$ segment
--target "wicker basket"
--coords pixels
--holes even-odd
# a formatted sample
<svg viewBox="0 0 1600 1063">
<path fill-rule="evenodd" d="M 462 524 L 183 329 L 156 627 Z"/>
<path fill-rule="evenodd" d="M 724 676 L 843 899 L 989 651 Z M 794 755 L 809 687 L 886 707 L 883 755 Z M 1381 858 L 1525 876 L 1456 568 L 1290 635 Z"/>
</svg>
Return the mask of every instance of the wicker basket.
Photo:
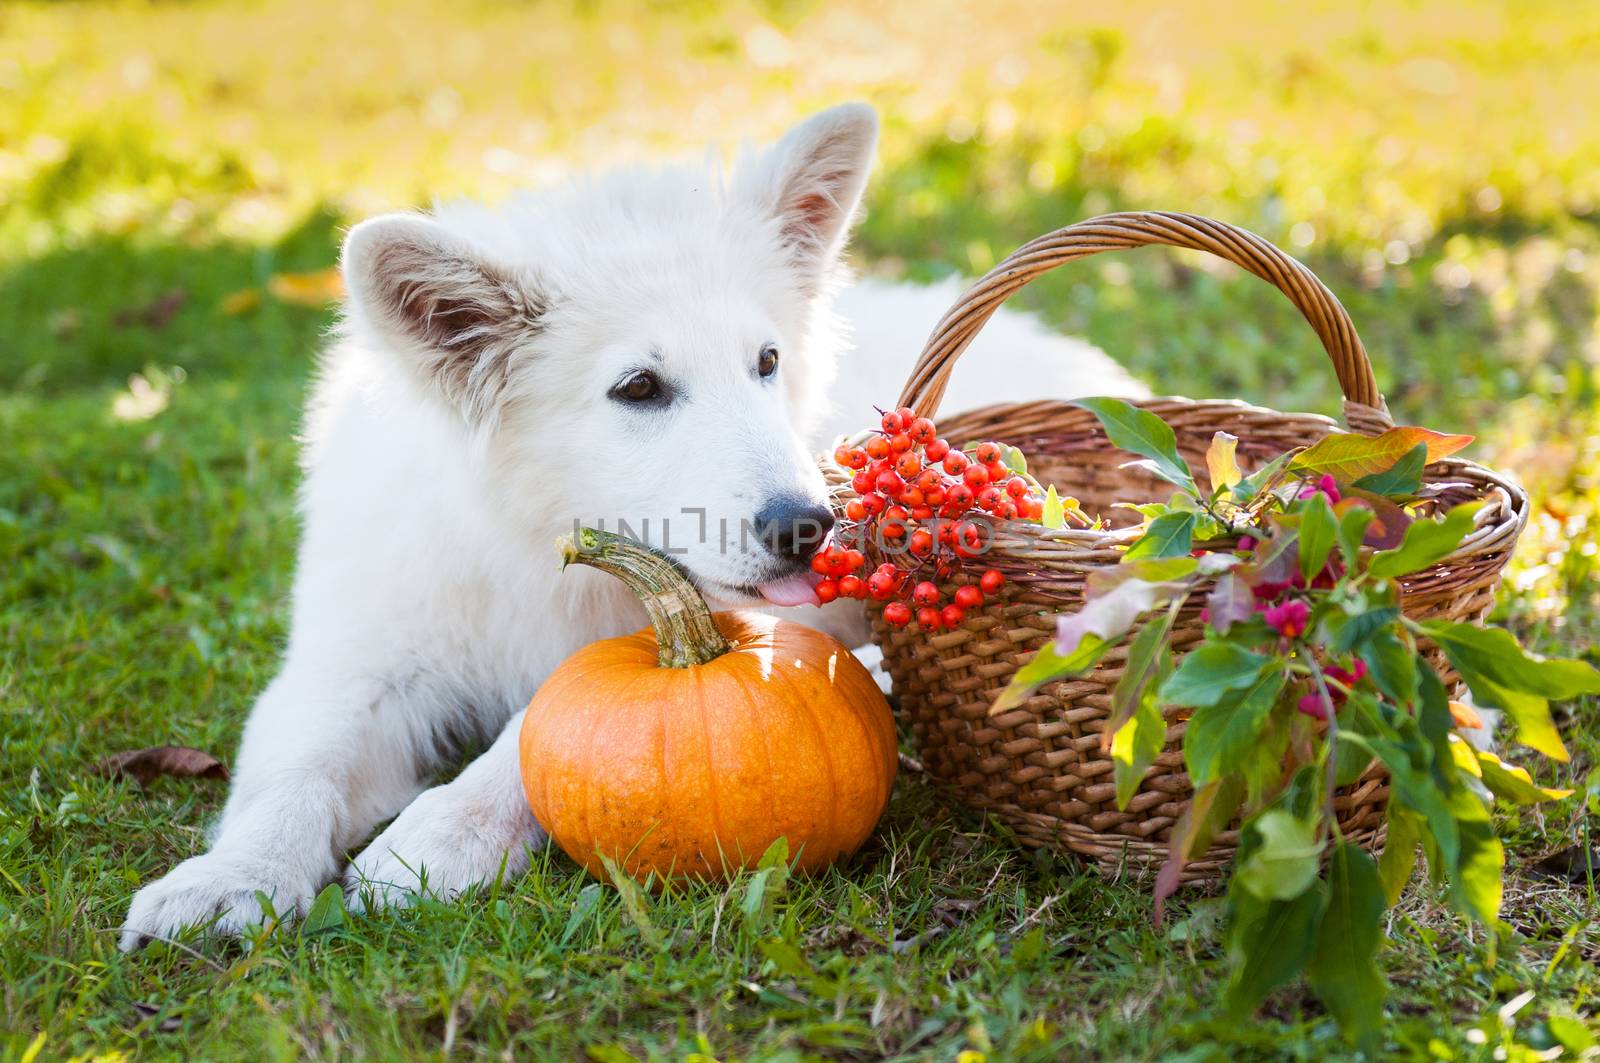
<svg viewBox="0 0 1600 1063">
<path fill-rule="evenodd" d="M 931 634 L 884 624 L 881 603 L 868 602 L 869 616 L 899 700 L 899 712 L 930 775 L 971 805 L 997 815 L 1028 845 L 1060 847 L 1091 858 L 1106 872 L 1143 874 L 1165 859 L 1171 829 L 1192 794 L 1181 751 L 1184 722 L 1170 711 L 1167 743 L 1124 812 L 1114 805 L 1113 763 L 1100 747 L 1112 691 L 1125 666 L 1126 646 L 1116 648 L 1090 674 L 1046 686 L 1016 710 L 990 717 L 990 705 L 1018 668 L 1053 634 L 1056 614 L 1082 606 L 1086 574 L 1115 563 L 1137 530 L 1049 530 L 1031 523 L 1008 522 L 997 527 L 986 563 L 1006 573 L 1007 587 L 953 631 Z M 1278 287 L 1306 317 L 1331 358 L 1343 394 L 1345 419 L 1353 431 L 1376 434 L 1392 425 L 1361 342 L 1340 302 L 1308 269 L 1259 237 L 1218 221 L 1177 213 L 1121 213 L 1094 218 L 1045 235 L 1019 248 L 963 294 L 933 332 L 898 401 L 930 417 L 937 410 L 954 362 L 1002 302 L 1037 275 L 1068 261 L 1096 253 L 1156 244 L 1204 250 L 1238 265 Z M 975 439 L 997 439 L 1022 448 L 1036 477 L 1079 499 L 1087 511 L 1113 517 L 1112 503 L 1163 499 L 1171 488 L 1128 464 L 1131 456 L 1110 446 L 1093 415 L 1065 402 L 1040 400 L 941 417 L 940 432 L 956 446 Z M 1426 468 L 1427 481 L 1452 484 L 1440 505 L 1482 498 L 1475 529 L 1449 559 L 1403 582 L 1404 609 L 1414 617 L 1482 618 L 1527 515 L 1527 498 L 1517 483 L 1472 462 L 1447 458 Z M 1173 425 L 1184 458 L 1203 476 L 1205 451 L 1215 431 L 1237 435 L 1239 462 L 1247 471 L 1262 461 L 1341 429 L 1327 417 L 1270 410 L 1233 401 L 1200 401 L 1168 397 L 1137 402 Z M 1387 783 L 1376 768 L 1337 797 L 1344 834 L 1373 847 L 1382 835 Z M 1234 852 L 1238 833 L 1228 830 L 1184 870 L 1186 882 L 1214 878 Z M 1174 624 L 1173 643 L 1179 650 L 1203 637 L 1197 595 Z M 840 504 L 850 495 L 849 473 L 823 459 Z"/>
</svg>

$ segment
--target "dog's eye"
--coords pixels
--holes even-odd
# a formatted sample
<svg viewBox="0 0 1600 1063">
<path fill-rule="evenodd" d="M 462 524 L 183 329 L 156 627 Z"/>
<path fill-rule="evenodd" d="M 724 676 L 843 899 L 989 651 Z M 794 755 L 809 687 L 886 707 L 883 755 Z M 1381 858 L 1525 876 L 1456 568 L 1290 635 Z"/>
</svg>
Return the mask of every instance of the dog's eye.
<svg viewBox="0 0 1600 1063">
<path fill-rule="evenodd" d="M 663 393 L 661 382 L 652 372 L 640 370 L 632 373 L 616 385 L 611 392 L 612 398 L 632 403 L 646 403 L 660 398 Z"/>
<path fill-rule="evenodd" d="M 763 378 L 771 377 L 777 370 L 779 358 L 778 352 L 775 346 L 767 345 L 761 350 L 758 360 L 758 373 Z"/>
</svg>

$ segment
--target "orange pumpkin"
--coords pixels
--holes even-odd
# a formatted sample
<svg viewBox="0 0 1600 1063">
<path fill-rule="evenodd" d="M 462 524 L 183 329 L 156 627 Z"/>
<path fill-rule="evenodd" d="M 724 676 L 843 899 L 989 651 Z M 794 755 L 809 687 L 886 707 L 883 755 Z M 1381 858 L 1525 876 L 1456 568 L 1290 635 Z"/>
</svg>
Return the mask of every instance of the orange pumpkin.
<svg viewBox="0 0 1600 1063">
<path fill-rule="evenodd" d="M 675 563 L 629 540 L 585 528 L 560 542 L 565 562 L 595 566 L 622 578 L 644 603 L 653 628 L 587 646 L 560 665 L 529 703 L 520 737 L 521 774 L 535 817 L 562 849 L 597 877 L 605 874 L 601 855 L 612 858 L 633 878 L 716 878 L 755 865 L 771 843 L 783 836 L 798 870 L 818 869 L 854 851 L 869 837 L 886 806 L 897 765 L 896 731 L 886 700 L 865 668 L 840 643 L 815 629 L 753 612 L 712 613 Z"/>
</svg>

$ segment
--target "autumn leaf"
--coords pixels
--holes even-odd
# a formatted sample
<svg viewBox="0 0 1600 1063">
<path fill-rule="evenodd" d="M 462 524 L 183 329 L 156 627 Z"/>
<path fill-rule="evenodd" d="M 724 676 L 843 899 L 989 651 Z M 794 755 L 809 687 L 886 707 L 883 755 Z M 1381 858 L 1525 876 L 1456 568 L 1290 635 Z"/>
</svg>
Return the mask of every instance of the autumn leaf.
<svg viewBox="0 0 1600 1063">
<path fill-rule="evenodd" d="M 253 288 L 246 288 L 231 292 L 223 297 L 218 304 L 218 308 L 225 316 L 240 316 L 254 311 L 259 308 L 261 301 L 261 294 L 259 289 Z"/>
<path fill-rule="evenodd" d="M 115 753 L 95 764 L 94 773 L 103 776 L 133 778 L 143 786 L 160 776 L 187 778 L 214 778 L 226 781 L 230 777 L 226 765 L 210 754 L 194 748 L 177 746 L 161 746 Z"/>
<path fill-rule="evenodd" d="M 1315 475 L 1328 474 L 1345 483 L 1390 469 L 1420 443 L 1427 444 L 1426 459 L 1429 464 L 1456 452 L 1472 442 L 1473 436 L 1438 433 L 1424 428 L 1403 426 L 1390 429 L 1375 438 L 1352 433 L 1336 433 L 1325 437 L 1295 457 L 1291 467 Z"/>
<path fill-rule="evenodd" d="M 1243 476 L 1236 461 L 1237 437 L 1219 430 L 1214 435 L 1206 454 L 1208 474 L 1214 491 L 1224 488 L 1231 488 L 1242 480 Z"/>
<path fill-rule="evenodd" d="M 323 270 L 299 273 L 279 273 L 270 278 L 267 287 L 271 295 L 281 302 L 303 307 L 320 308 L 344 298 L 345 288 L 339 267 L 329 267 Z"/>
</svg>

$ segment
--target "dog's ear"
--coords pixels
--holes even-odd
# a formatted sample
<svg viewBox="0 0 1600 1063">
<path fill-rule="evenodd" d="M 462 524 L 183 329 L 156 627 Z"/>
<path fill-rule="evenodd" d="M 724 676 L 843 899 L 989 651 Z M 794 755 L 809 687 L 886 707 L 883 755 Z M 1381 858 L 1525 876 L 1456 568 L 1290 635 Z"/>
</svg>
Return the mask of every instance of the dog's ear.
<svg viewBox="0 0 1600 1063">
<path fill-rule="evenodd" d="M 533 278 L 495 261 L 476 246 L 420 215 L 388 215 L 362 222 L 350 231 L 343 246 L 342 265 L 352 315 L 416 367 L 426 381 L 475 425 L 493 414 L 509 380 L 511 358 L 519 346 L 538 333 L 548 303 Z"/>
<path fill-rule="evenodd" d="M 844 246 L 873 161 L 879 125 L 875 111 L 865 103 L 849 103 L 823 111 L 790 130 L 755 165 L 741 174 L 742 191 L 779 219 L 781 236 L 808 286 L 819 284 L 832 268 Z"/>
</svg>

